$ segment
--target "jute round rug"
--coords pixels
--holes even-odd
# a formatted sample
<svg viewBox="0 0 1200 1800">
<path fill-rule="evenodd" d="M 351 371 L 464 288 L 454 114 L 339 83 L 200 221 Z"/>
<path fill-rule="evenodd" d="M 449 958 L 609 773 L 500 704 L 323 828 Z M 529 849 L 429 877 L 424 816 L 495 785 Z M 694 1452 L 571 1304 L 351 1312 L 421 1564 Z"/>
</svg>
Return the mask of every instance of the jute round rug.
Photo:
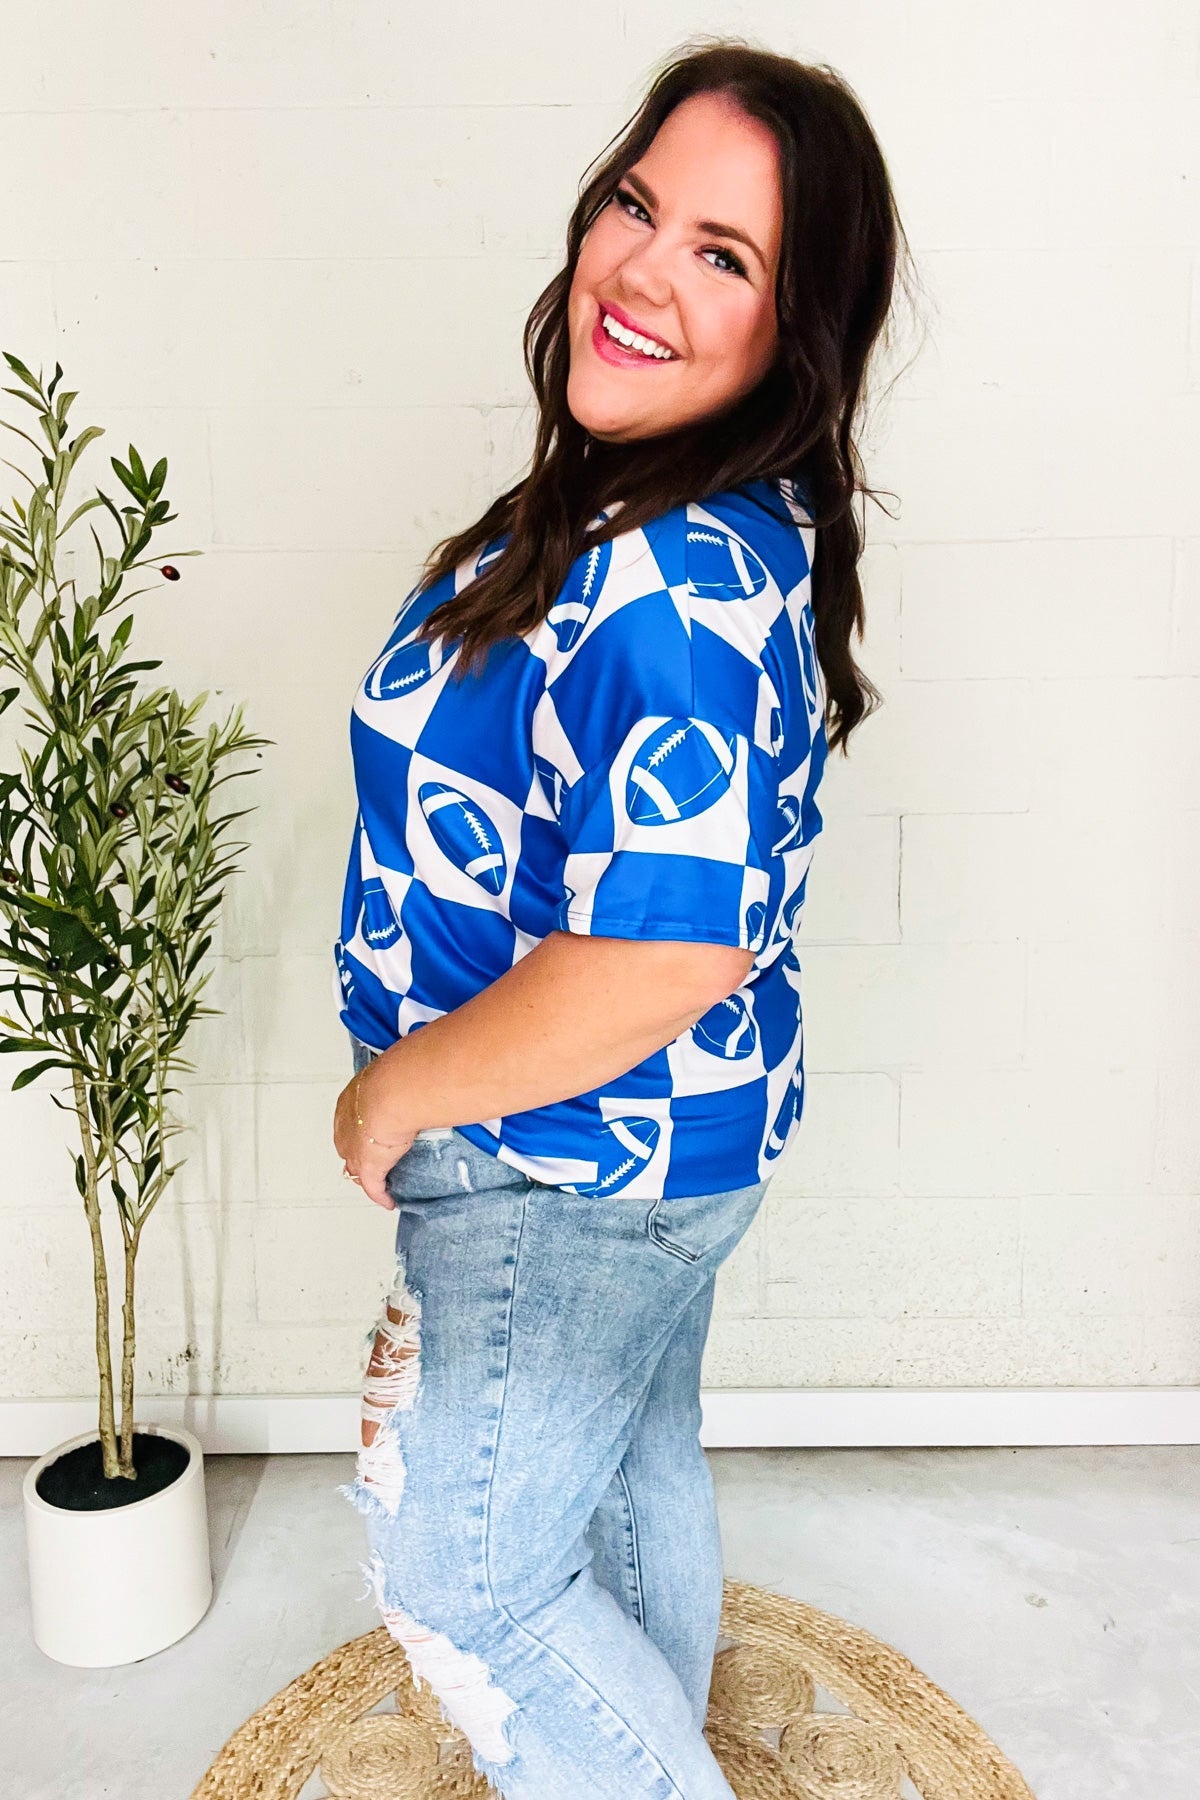
<svg viewBox="0 0 1200 1800">
<path fill-rule="evenodd" d="M 705 1735 L 739 1800 L 1035 1800 L 1019 1773 L 966 1713 L 898 1651 L 838 1618 L 750 1584 L 726 1581 L 720 1625 L 725 1646 L 716 1652 Z M 497 1792 L 473 1766 L 468 1740 L 447 1719 L 427 1682 L 417 1689 L 403 1648 L 381 1626 L 339 1647 L 285 1687 L 232 1734 L 190 1800 L 295 1800 L 315 1774 L 332 1800 L 490 1800 Z M 819 1687 L 845 1710 L 815 1707 Z M 395 1710 L 372 1711 L 393 1695 Z"/>
</svg>

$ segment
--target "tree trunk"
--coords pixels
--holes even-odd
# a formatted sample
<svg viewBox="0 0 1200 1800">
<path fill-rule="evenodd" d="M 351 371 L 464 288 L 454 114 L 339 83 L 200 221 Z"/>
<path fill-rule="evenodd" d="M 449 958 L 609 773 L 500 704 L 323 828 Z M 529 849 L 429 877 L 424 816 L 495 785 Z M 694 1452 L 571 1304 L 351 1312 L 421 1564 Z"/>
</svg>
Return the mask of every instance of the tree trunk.
<svg viewBox="0 0 1200 1800">
<path fill-rule="evenodd" d="M 139 1237 L 139 1228 L 135 1228 L 125 1240 L 123 1324 L 121 1379 L 121 1418 L 120 1475 L 136 1479 L 133 1457 L 135 1353 L 135 1266 Z"/>
<path fill-rule="evenodd" d="M 113 1479 L 123 1472 L 118 1459 L 109 1327 L 110 1323 L 108 1277 L 101 1225 L 97 1162 L 91 1130 L 84 1077 L 75 1069 L 72 1077 L 85 1169 L 84 1205 L 91 1237 L 94 1275 L 96 1352 L 99 1377 L 99 1430 L 103 1459 L 103 1473 L 107 1479 Z"/>
</svg>

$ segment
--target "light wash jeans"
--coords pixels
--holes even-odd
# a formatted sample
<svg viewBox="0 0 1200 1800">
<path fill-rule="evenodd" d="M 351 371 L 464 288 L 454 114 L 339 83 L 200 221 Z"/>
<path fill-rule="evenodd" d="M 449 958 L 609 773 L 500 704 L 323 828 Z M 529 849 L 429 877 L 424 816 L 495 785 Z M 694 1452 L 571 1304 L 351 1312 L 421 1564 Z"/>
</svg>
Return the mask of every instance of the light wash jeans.
<svg viewBox="0 0 1200 1800">
<path fill-rule="evenodd" d="M 654 1201 L 584 1196 L 533 1180 L 449 1127 L 424 1131 L 388 1172 L 387 1188 L 397 1203 L 396 1268 L 363 1388 L 364 1446 L 345 1494 L 365 1516 L 371 1561 L 363 1565 L 385 1624 L 472 1747 L 474 1767 L 510 1800 L 735 1800 L 703 1733 L 723 1592 L 723 1563 L 711 1475 L 699 1441 L 701 1364 L 718 1270 L 752 1223 L 769 1182 L 700 1197 Z M 351 1037 L 355 1070 L 376 1054 Z"/>
</svg>

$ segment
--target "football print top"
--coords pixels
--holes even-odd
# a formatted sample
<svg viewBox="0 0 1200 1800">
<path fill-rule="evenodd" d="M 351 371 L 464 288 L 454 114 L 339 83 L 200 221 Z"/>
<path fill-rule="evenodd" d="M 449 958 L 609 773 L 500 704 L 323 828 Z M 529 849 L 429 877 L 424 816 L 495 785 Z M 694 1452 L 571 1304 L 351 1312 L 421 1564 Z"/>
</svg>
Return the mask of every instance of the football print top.
<svg viewBox="0 0 1200 1800">
<path fill-rule="evenodd" d="M 720 1192 L 763 1180 L 798 1129 L 804 1097 L 800 968 L 794 940 L 821 815 L 814 800 L 826 756 L 825 687 L 815 651 L 810 572 L 816 530 L 795 482 L 755 480 L 619 534 L 577 558 L 548 617 L 531 632 L 494 643 L 478 673 L 452 680 L 458 640 L 415 641 L 415 629 L 440 600 L 462 590 L 504 545 L 503 535 L 404 606 L 353 699 L 350 741 L 358 803 L 333 968 L 338 1016 L 350 1031 L 378 1051 L 465 1002 L 521 959 L 551 931 L 736 945 L 756 953 L 746 980 L 673 1041 L 622 1075 L 569 1099 L 457 1126 L 466 1138 L 537 1180 L 588 1195 L 664 1198 Z M 603 1017 L 579 1028 L 604 1033 Z"/>
</svg>

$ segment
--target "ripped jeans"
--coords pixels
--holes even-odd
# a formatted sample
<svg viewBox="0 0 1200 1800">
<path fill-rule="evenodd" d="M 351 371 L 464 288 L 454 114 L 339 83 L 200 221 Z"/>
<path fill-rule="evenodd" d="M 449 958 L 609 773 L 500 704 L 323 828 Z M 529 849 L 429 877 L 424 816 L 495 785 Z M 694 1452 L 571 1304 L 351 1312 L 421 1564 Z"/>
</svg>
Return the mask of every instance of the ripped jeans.
<svg viewBox="0 0 1200 1800">
<path fill-rule="evenodd" d="M 397 1209 L 396 1265 L 364 1383 L 362 1444 L 355 1478 L 341 1490 L 365 1516 L 370 1560 L 363 1567 L 385 1625 L 405 1650 L 418 1686 L 428 1681 L 445 1715 L 470 1741 L 474 1766 L 508 1800 L 735 1800 L 703 1733 L 723 1592 L 723 1562 L 711 1475 L 699 1440 L 701 1359 L 711 1317 L 716 1272 L 751 1224 L 769 1183 L 699 1197 L 654 1201 L 585 1196 L 537 1182 L 448 1127 L 423 1131 L 386 1175 Z M 376 1054 L 352 1036 L 355 1070 Z"/>
</svg>

